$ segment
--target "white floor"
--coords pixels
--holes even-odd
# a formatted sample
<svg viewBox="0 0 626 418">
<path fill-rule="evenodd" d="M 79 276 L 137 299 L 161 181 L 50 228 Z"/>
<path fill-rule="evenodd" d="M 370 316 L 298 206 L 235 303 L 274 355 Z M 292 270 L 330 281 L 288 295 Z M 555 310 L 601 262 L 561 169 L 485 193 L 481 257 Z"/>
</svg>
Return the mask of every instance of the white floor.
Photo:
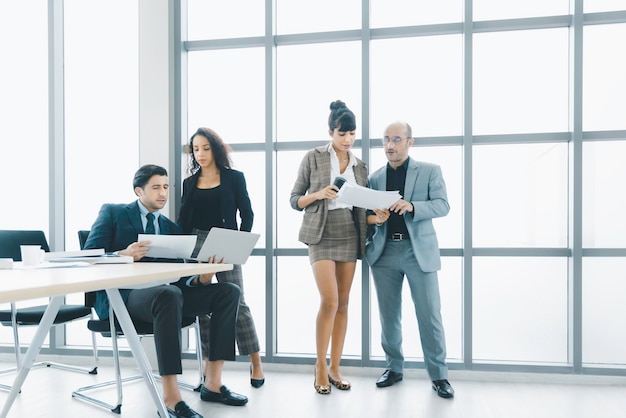
<svg viewBox="0 0 626 418">
<path fill-rule="evenodd" d="M 197 392 L 183 391 L 183 397 L 189 405 L 206 417 L 234 418 L 261 417 L 313 417 L 336 418 L 350 417 L 499 418 L 567 418 L 626 417 L 626 377 L 614 377 L 528 374 L 487 372 L 450 371 L 450 380 L 456 391 L 456 398 L 449 400 L 439 398 L 431 388 L 423 370 L 407 370 L 403 381 L 389 388 L 376 388 L 375 381 L 382 370 L 374 369 L 344 368 L 344 377 L 352 381 L 353 387 L 349 392 L 333 389 L 330 395 L 323 396 L 316 393 L 313 387 L 313 366 L 301 366 L 265 364 L 266 383 L 260 390 L 249 386 L 248 367 L 247 363 L 227 363 L 223 382 L 232 389 L 249 397 L 248 406 L 234 407 L 202 402 Z M 97 377 L 51 368 L 32 369 L 8 416 L 13 417 L 106 417 L 113 418 L 119 415 L 72 398 L 71 391 L 79 387 L 110 379 L 113 373 L 108 360 L 102 359 Z M 124 385 L 124 401 L 121 417 L 156 418 L 156 409 L 143 382 L 139 381 Z M 185 364 L 186 370 L 183 379 L 194 381 L 197 377 L 191 361 Z M 134 374 L 134 361 L 127 358 L 124 362 L 125 375 Z M 99 391 L 106 400 L 112 402 L 116 396 L 113 388 Z M 0 383 L 10 384 L 15 375 L 0 375 Z M 7 392 L 0 391 L 0 406 L 7 399 Z M 0 368 L 11 367 L 9 359 L 3 358 Z"/>
</svg>

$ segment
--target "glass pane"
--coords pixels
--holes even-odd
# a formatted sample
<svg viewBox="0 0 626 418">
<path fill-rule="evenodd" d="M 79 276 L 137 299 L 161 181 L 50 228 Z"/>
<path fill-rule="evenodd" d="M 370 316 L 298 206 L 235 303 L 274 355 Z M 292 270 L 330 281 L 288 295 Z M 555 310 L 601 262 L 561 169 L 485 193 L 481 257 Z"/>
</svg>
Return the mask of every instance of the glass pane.
<svg viewBox="0 0 626 418">
<path fill-rule="evenodd" d="M 278 257 L 277 265 L 277 353 L 281 355 L 288 354 L 294 354 L 314 357 L 316 353 L 315 335 L 316 321 L 319 305 L 319 295 L 308 257 Z M 344 358 L 350 357 L 361 358 L 361 352 L 361 262 L 358 261 L 351 290 L 348 311 L 348 325 L 343 353 Z"/>
<path fill-rule="evenodd" d="M 568 258 L 486 257 L 474 258 L 473 281 L 473 347 L 474 359 L 480 361 L 552 362 L 567 363 L 567 359 L 568 265 Z"/>
<path fill-rule="evenodd" d="M 626 352 L 623 348 L 626 344 L 626 328 L 621 325 L 626 321 L 626 304 L 624 304 L 624 295 L 626 291 L 626 258 L 616 258 L 600 257 L 600 258 L 583 258 L 583 311 L 582 316 L 583 324 L 582 359 L 589 367 L 595 364 L 626 365 Z"/>
<path fill-rule="evenodd" d="M 445 333 L 447 356 L 447 360 L 462 360 L 462 354 L 462 260 L 458 257 L 442 257 L 442 269 L 438 272 L 441 304 L 441 312 Z M 403 289 L 402 327 L 403 331 L 403 349 L 407 360 L 423 360 L 423 355 L 415 312 L 409 288 L 405 281 Z M 381 345 L 381 331 L 377 298 L 375 286 L 371 280 L 371 352 L 373 358 L 384 358 L 385 355 Z"/>
<path fill-rule="evenodd" d="M 584 131 L 603 130 L 617 130 L 626 129 L 626 99 L 626 76 L 626 54 L 622 53 L 623 41 L 626 37 L 626 24 L 606 25 L 588 26 L 584 28 L 583 79 L 583 127 Z M 626 8 L 626 3 L 622 8 Z"/>
<path fill-rule="evenodd" d="M 450 211 L 447 216 L 433 220 L 439 242 L 440 248 L 461 248 L 463 233 L 463 217 L 462 176 L 463 172 L 462 153 L 462 148 L 449 146 L 443 147 L 418 147 L 414 145 L 409 152 L 412 159 L 436 164 L 441 167 L 447 190 Z M 387 164 L 387 159 L 382 148 L 377 148 L 372 150 L 370 158 L 370 173 Z"/>
<path fill-rule="evenodd" d="M 292 208 L 289 201 L 291 191 L 294 185 L 299 166 L 307 151 L 282 151 L 277 153 L 276 184 L 276 201 L 275 205 L 277 223 L 276 232 L 277 238 L 276 240 L 278 248 L 306 248 L 306 245 L 298 241 L 298 236 L 304 213 L 303 211 L 297 211 Z"/>
<path fill-rule="evenodd" d="M 554 144 L 482 145 L 473 147 L 473 182 L 474 200 L 473 204 L 474 240 L 474 247 L 566 247 L 568 235 L 568 149 L 566 143 Z"/>
<path fill-rule="evenodd" d="M 463 2 L 460 0 L 440 0 L 435 2 L 427 0 L 370 0 L 370 25 L 374 28 L 384 27 L 405 26 L 432 24 L 454 22 L 460 22 L 463 18 Z"/>
<path fill-rule="evenodd" d="M 264 10 L 265 0 L 239 0 L 220 2 L 201 0 L 187 0 L 188 40 L 195 40 L 228 38 L 258 36 L 264 36 L 265 14 Z"/>
<path fill-rule="evenodd" d="M 204 51 L 188 53 L 188 128 L 190 135 L 199 127 L 212 127 L 227 143 L 260 142 L 265 141 L 265 106 L 264 51 L 260 48 Z"/>
<path fill-rule="evenodd" d="M 413 136 L 462 135 L 462 94 L 463 90 L 462 37 L 458 35 L 409 38 L 371 41 L 371 137 L 380 137 L 387 124 L 398 119 L 414 121 Z M 401 55 L 397 51 L 411 51 Z"/>
<path fill-rule="evenodd" d="M 568 131 L 568 28 L 554 29 L 517 31 L 488 33 L 479 33 L 474 36 L 474 134 L 497 134 Z"/>
<path fill-rule="evenodd" d="M 254 214 L 254 219 L 252 232 L 262 234 L 254 248 L 265 248 L 266 222 L 266 189 L 265 166 L 265 154 L 260 152 L 245 152 L 237 151 L 230 154 L 233 161 L 233 168 L 243 172 L 245 177 L 247 189 Z"/>
<path fill-rule="evenodd" d="M 2 139 L 0 141 L 0 176 L 3 180 L 3 194 L 5 203 L 0 206 L 0 229 L 32 229 L 43 230 L 48 238 L 49 203 L 48 162 L 49 141 L 48 126 L 48 57 L 47 4 L 45 0 L 24 2 L 0 2 L 0 49 L 3 55 L 0 82 L 0 130 Z M 6 204 L 7 200 L 19 201 L 19 204 Z"/>
<path fill-rule="evenodd" d="M 360 139 L 361 91 L 361 44 L 357 42 L 343 42 L 277 47 L 277 127 L 277 141 L 317 140 L 329 140 L 327 120 L 330 112 L 330 103 L 338 99 L 344 101 L 357 117 L 357 139 Z"/>
<path fill-rule="evenodd" d="M 564 15 L 569 14 L 569 0 L 552 0 L 548 1 L 542 0 L 527 0 L 523 1 L 511 0 L 473 0 L 473 10 L 474 20 L 484 20 L 507 19 L 521 18 L 543 16 Z"/>
<path fill-rule="evenodd" d="M 624 4 L 624 0 L 584 0 L 584 13 L 602 12 L 624 10 L 626 7 Z"/>
<path fill-rule="evenodd" d="M 138 167 L 139 130 L 138 61 L 138 1 L 119 0 L 104 2 L 66 0 L 64 4 L 65 42 L 65 121 L 66 229 L 66 250 L 78 250 L 77 230 L 90 229 L 103 203 L 131 202 L 136 199 L 132 187 L 133 176 Z M 115 22 L 116 31 L 110 31 L 110 22 Z"/>
<path fill-rule="evenodd" d="M 357 29 L 361 27 L 361 0 L 344 0 L 340 1 L 330 0 L 317 0 L 313 2 L 305 1 L 281 0 L 276 0 L 276 22 L 277 34 L 286 34 L 331 31 L 353 29 Z"/>
<path fill-rule="evenodd" d="M 626 211 L 626 194 L 618 191 L 623 189 L 626 179 L 626 167 L 623 162 L 626 154 L 626 141 L 613 142 L 589 142 L 583 143 L 583 237 L 583 247 L 591 248 L 596 247 L 626 247 L 626 219 L 624 215 Z"/>
</svg>

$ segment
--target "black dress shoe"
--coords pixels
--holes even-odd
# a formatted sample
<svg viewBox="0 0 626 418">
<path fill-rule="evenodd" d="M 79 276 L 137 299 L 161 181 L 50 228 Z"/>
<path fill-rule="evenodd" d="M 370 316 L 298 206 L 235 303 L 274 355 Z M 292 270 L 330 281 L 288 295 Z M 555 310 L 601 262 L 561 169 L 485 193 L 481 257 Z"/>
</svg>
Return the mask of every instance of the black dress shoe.
<svg viewBox="0 0 626 418">
<path fill-rule="evenodd" d="M 176 404 L 174 410 L 167 408 L 169 418 L 204 418 L 204 417 L 189 407 L 184 401 L 180 401 L 180 402 Z M 159 415 L 160 417 L 160 412 Z"/>
<path fill-rule="evenodd" d="M 444 379 L 445 380 L 436 380 L 432 382 L 432 387 L 437 393 L 437 395 L 443 398 L 452 398 L 454 395 L 454 390 L 450 384 L 449 381 Z"/>
<path fill-rule="evenodd" d="M 376 387 L 387 387 L 392 385 L 403 380 L 403 373 L 394 372 L 390 370 L 386 370 L 379 378 L 376 382 Z"/>
<path fill-rule="evenodd" d="M 210 391 L 203 385 L 201 389 L 200 396 L 203 401 L 212 402 L 216 402 L 232 406 L 241 406 L 245 405 L 248 401 L 247 397 L 230 391 L 226 386 L 222 385 L 219 393 Z"/>
<path fill-rule="evenodd" d="M 260 388 L 265 382 L 265 378 L 259 379 L 252 378 L 252 365 L 250 365 L 250 382 L 252 387 L 256 388 Z"/>
</svg>

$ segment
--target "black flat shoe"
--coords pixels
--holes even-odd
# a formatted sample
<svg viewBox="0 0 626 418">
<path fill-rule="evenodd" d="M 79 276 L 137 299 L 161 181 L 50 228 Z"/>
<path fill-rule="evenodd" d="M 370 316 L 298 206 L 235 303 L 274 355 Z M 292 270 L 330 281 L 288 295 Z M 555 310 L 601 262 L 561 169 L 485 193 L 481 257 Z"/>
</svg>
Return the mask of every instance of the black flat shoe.
<svg viewBox="0 0 626 418">
<path fill-rule="evenodd" d="M 432 382 L 432 387 L 437 393 L 437 395 L 443 398 L 452 398 L 454 395 L 454 390 L 450 384 L 448 380 L 445 379 L 441 380 L 436 380 Z"/>
<path fill-rule="evenodd" d="M 180 402 L 176 404 L 174 410 L 167 408 L 167 413 L 168 411 L 169 418 L 204 418 L 204 417 L 189 407 L 184 401 L 180 401 Z M 160 413 L 157 414 L 160 416 Z"/>
<path fill-rule="evenodd" d="M 201 389 L 200 394 L 201 400 L 209 402 L 216 402 L 232 406 L 241 406 L 245 405 L 248 401 L 247 397 L 230 391 L 226 386 L 222 385 L 219 393 L 210 391 L 203 385 Z"/>
<path fill-rule="evenodd" d="M 403 373 L 394 372 L 390 370 L 386 370 L 379 378 L 376 382 L 376 387 L 387 387 L 392 385 L 403 380 Z"/>
<path fill-rule="evenodd" d="M 260 388 L 265 382 L 265 378 L 259 379 L 252 378 L 252 365 L 250 365 L 250 383 L 252 387 L 256 388 Z"/>
</svg>

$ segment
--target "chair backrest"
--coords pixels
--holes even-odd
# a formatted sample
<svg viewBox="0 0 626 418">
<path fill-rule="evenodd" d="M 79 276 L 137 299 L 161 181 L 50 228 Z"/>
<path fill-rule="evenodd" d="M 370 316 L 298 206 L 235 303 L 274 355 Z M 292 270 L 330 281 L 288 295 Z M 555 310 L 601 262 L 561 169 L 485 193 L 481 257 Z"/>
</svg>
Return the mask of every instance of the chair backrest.
<svg viewBox="0 0 626 418">
<path fill-rule="evenodd" d="M 39 230 L 0 230 L 0 258 L 11 258 L 15 261 L 21 261 L 21 254 L 20 245 L 40 245 L 44 251 L 49 252 L 50 250 L 47 240 L 43 231 Z"/>
<path fill-rule="evenodd" d="M 85 292 L 85 306 L 94 307 L 96 302 L 96 292 Z M 78 234 L 79 243 L 81 251 L 84 247 L 90 232 L 89 230 L 79 230 Z"/>
<path fill-rule="evenodd" d="M 81 250 L 85 248 L 84 247 L 90 232 L 89 230 L 79 230 L 78 232 L 78 236 L 80 248 Z"/>
</svg>

